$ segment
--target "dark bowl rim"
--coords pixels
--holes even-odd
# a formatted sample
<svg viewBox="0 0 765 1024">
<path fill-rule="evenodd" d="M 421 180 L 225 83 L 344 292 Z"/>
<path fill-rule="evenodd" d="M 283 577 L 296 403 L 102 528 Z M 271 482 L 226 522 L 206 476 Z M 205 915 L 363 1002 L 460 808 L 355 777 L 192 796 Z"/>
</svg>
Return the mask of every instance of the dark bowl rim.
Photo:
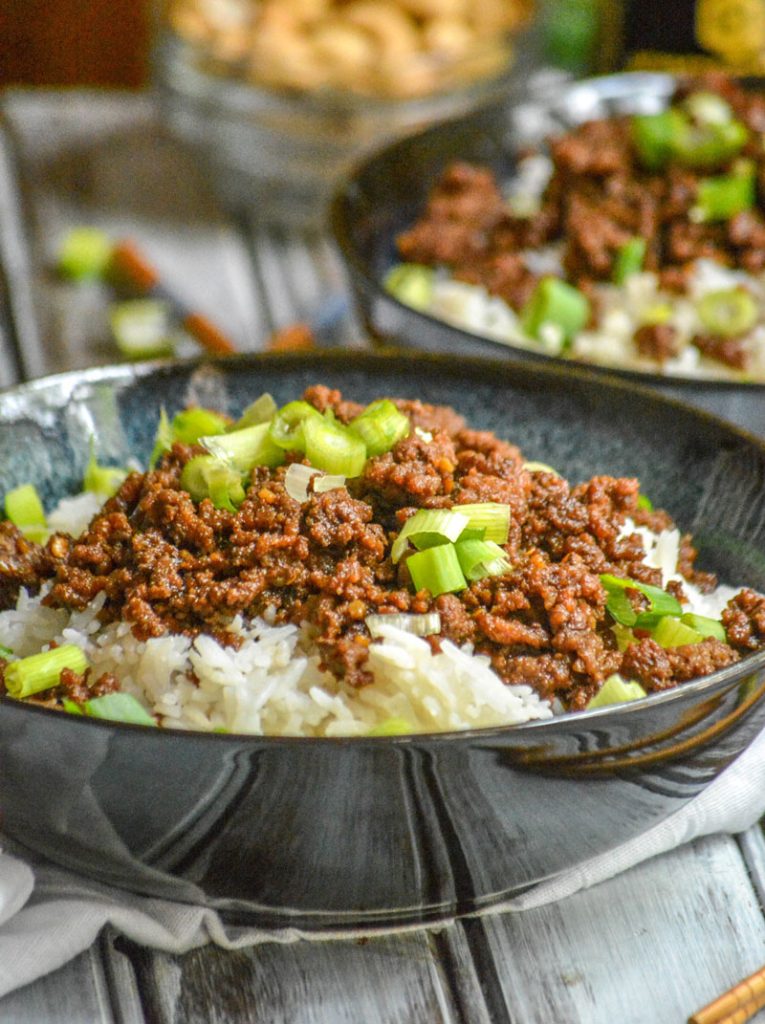
<svg viewBox="0 0 765 1024">
<path fill-rule="evenodd" d="M 0 425 L 12 420 L 2 418 L 2 403 L 7 396 L 29 396 L 59 384 L 69 396 L 82 384 L 125 384 L 163 372 L 237 364 L 245 366 L 265 365 L 295 367 L 309 364 L 330 365 L 354 363 L 391 366 L 402 361 L 429 365 L 453 372 L 458 364 L 461 373 L 507 376 L 519 373 L 528 377 L 566 378 L 594 391 L 636 394 L 648 403 L 675 409 L 725 432 L 758 449 L 765 463 L 765 439 L 700 408 L 614 375 L 596 375 L 573 363 L 538 364 L 519 359 L 491 359 L 473 355 L 456 358 L 448 354 L 397 350 L 373 351 L 330 349 L 310 352 L 254 352 L 222 357 L 165 358 L 131 363 L 110 364 L 48 375 L 19 384 L 0 387 Z M 606 706 L 590 710 L 564 713 L 522 723 L 444 732 L 426 732 L 392 736 L 340 736 L 326 737 L 261 735 L 253 733 L 217 733 L 168 727 L 155 729 L 135 724 L 70 715 L 64 717 L 70 726 L 109 730 L 127 730 L 145 736 L 185 737 L 212 742 L 286 744 L 337 746 L 391 743 L 398 744 L 483 741 L 509 734 L 516 735 L 556 726 L 565 727 L 573 721 L 586 723 L 638 713 L 645 708 L 670 703 L 689 695 L 697 697 L 722 688 L 738 675 L 746 676 L 765 667 L 765 649 L 714 672 L 665 691 L 651 693 L 638 701 Z M 51 716 L 65 713 L 0 695 L 0 707 L 11 707 L 23 714 Z"/>
<path fill-rule="evenodd" d="M 414 318 L 414 324 L 422 323 L 464 340 L 473 340 L 530 362 L 556 366 L 561 364 L 585 369 L 599 375 L 615 375 L 647 383 L 713 390 L 735 388 L 753 391 L 765 390 L 765 379 L 757 381 L 744 379 L 655 373 L 649 370 L 624 368 L 547 354 L 472 332 L 405 304 L 386 291 L 379 280 L 369 272 L 366 261 L 351 241 L 350 220 L 346 214 L 351 192 L 360 178 L 379 161 L 388 160 L 395 164 L 395 154 L 406 153 L 413 141 L 437 135 L 469 125 L 476 115 L 460 114 L 376 147 L 354 161 L 333 189 L 328 206 L 327 221 L 331 234 L 343 260 L 352 273 L 363 281 L 366 289 L 376 298 L 390 302 Z M 687 76 L 667 71 L 626 71 L 593 76 L 571 82 L 566 95 L 588 88 L 601 89 L 610 83 L 621 81 L 639 83 L 676 81 Z M 488 105 L 487 110 L 500 110 L 507 105 L 501 102 Z"/>
</svg>

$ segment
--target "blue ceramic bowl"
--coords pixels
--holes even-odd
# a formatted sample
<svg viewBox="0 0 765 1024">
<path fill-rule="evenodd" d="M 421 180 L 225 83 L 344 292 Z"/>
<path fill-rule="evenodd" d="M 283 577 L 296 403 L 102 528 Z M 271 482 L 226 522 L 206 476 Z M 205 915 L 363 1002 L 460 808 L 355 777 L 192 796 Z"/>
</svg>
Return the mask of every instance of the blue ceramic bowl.
<svg viewBox="0 0 765 1024">
<path fill-rule="evenodd" d="M 321 930 L 433 921 L 485 907 L 643 832 L 693 798 L 740 753 L 765 724 L 765 652 L 703 679 L 638 702 L 524 725 L 453 734 L 360 739 L 290 739 L 174 732 L 82 719 L 0 698 L 0 807 L 3 833 L 23 846 L 91 877 L 134 891 L 215 907 L 232 920 Z M 529 458 L 552 463 L 574 481 L 598 472 L 640 476 L 645 491 L 699 539 L 701 567 L 717 571 L 722 580 L 765 588 L 765 445 L 698 411 L 613 380 L 521 362 L 337 353 L 246 358 L 210 363 L 171 363 L 89 370 L 35 382 L 0 394 L 0 480 L 4 489 L 31 479 L 49 502 L 78 490 L 93 428 L 103 456 L 147 458 L 161 404 L 171 412 L 191 399 L 238 413 L 252 395 L 267 389 L 283 402 L 317 381 L 329 384 L 362 401 L 386 394 L 454 405 L 474 423 L 519 443 Z"/>
</svg>

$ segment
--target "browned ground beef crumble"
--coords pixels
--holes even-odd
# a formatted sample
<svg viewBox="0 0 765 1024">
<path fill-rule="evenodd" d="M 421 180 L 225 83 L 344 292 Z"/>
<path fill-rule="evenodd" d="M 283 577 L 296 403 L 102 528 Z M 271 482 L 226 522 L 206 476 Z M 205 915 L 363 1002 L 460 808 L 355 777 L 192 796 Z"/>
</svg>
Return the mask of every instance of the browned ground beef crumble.
<svg viewBox="0 0 765 1024">
<path fill-rule="evenodd" d="M 368 460 L 363 475 L 323 494 L 311 494 L 302 505 L 284 491 L 285 467 L 255 469 L 245 499 L 236 513 L 216 508 L 208 499 L 196 505 L 178 483 L 183 464 L 203 449 L 176 444 L 153 472 L 131 474 L 78 539 L 55 534 L 43 548 L 24 540 L 10 523 L 0 524 L 0 603 L 11 608 L 21 586 L 35 592 L 47 580 L 52 584 L 45 603 L 58 608 L 81 609 L 104 591 L 103 622 L 127 619 L 139 640 L 172 632 L 209 632 L 225 643 L 238 642 L 223 629 L 235 613 L 253 616 L 275 610 L 277 622 L 312 623 L 324 666 L 358 687 L 370 683 L 366 652 L 371 641 L 364 619 L 369 613 L 439 611 L 443 636 L 488 655 L 497 673 L 508 683 L 528 684 L 546 698 L 558 697 L 568 709 L 581 709 L 614 671 L 639 680 L 647 690 L 660 690 L 727 665 L 765 644 L 765 599 L 748 589 L 739 593 L 723 616 L 730 643 L 709 639 L 694 645 L 665 650 L 646 634 L 621 654 L 617 648 L 599 574 L 609 572 L 661 587 L 661 572 L 645 566 L 638 536 L 619 537 L 626 516 L 654 531 L 674 526 L 667 512 L 638 509 L 638 480 L 600 476 L 574 487 L 553 472 L 526 470 L 520 450 L 489 432 L 469 429 L 455 411 L 411 401 L 395 401 L 409 417 L 413 431 L 390 451 Z M 390 559 L 391 540 L 418 507 L 450 507 L 481 500 L 508 503 L 512 512 L 506 549 L 512 568 L 505 576 L 484 578 L 461 592 L 432 599 L 428 592 L 413 593 L 404 558 L 395 566 Z M 306 391 L 305 400 L 347 422 L 363 408 L 322 385 Z M 80 701 L 118 686 L 111 676 L 92 681 L 68 672 L 54 695 Z M 686 536 L 681 544 L 681 573 L 706 591 L 714 587 L 715 577 L 694 570 L 695 549 Z M 631 590 L 636 606 L 644 599 Z"/>
<path fill-rule="evenodd" d="M 647 240 L 644 269 L 658 273 L 661 285 L 670 291 L 685 292 L 692 263 L 701 257 L 757 274 L 765 268 L 765 147 L 761 144 L 765 123 L 765 95 L 745 91 L 723 74 L 711 74 L 681 85 L 677 97 L 701 89 L 718 93 L 729 103 L 735 116 L 753 133 L 739 154 L 715 168 L 696 171 L 671 163 L 656 173 L 641 167 L 631 136 L 629 116 L 618 116 L 586 122 L 548 144 L 554 170 L 539 212 L 528 218 L 513 215 L 491 170 L 464 162 L 451 163 L 436 184 L 421 218 L 398 238 L 399 254 L 408 262 L 448 267 L 458 280 L 482 286 L 520 312 L 540 278 L 526 267 L 521 251 L 559 242 L 563 248 L 562 261 L 567 279 L 593 299 L 593 284 L 611 280 L 619 248 L 636 236 Z M 695 223 L 689 215 L 697 200 L 698 182 L 712 174 L 725 174 L 741 156 L 755 162 L 758 193 L 755 208 L 737 214 L 725 222 Z M 708 357 L 740 370 L 747 370 L 747 354 L 737 338 L 699 337 L 692 342 Z M 661 363 L 675 355 L 673 327 L 640 327 L 635 340 L 641 355 Z"/>
</svg>

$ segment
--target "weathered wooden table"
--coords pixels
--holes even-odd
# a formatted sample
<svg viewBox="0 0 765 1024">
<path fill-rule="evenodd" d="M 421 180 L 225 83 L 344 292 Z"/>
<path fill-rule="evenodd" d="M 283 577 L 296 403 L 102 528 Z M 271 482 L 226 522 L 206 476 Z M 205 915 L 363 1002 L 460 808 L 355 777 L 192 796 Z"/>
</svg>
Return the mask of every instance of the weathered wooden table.
<svg viewBox="0 0 765 1024">
<path fill-rule="evenodd" d="M 205 948 L 178 958 L 139 948 L 110 933 L 63 969 L 0 1000 L 0 1020 L 6 1024 L 236 1024 L 240 1022 L 318 1024 L 674 1024 L 765 962 L 765 842 L 759 826 L 740 837 L 715 837 L 690 844 L 558 904 L 524 913 L 467 921 L 439 932 L 424 931 L 398 938 L 266 946 L 234 953 Z M 0 102 L 0 384 L 117 358 L 106 331 L 106 294 L 99 284 L 75 287 L 57 280 L 49 268 L 62 234 L 72 225 L 89 223 L 137 240 L 175 290 L 220 324 L 243 351 L 257 348 L 271 331 L 299 319 L 317 322 L 333 316 L 332 338 L 336 344 L 361 344 L 347 305 L 343 273 L 329 241 L 321 236 L 293 237 L 223 213 L 195 161 L 157 128 L 148 98 L 105 94 L 12 92 Z"/>
</svg>

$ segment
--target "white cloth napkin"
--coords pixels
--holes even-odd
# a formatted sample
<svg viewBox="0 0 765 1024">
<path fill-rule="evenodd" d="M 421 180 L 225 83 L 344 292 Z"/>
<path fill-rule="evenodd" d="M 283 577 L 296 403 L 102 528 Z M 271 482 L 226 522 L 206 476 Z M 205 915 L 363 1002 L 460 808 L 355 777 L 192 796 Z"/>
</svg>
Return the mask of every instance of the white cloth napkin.
<svg viewBox="0 0 765 1024">
<path fill-rule="evenodd" d="M 62 966 L 90 946 L 107 923 L 137 943 L 171 953 L 181 953 L 210 942 L 228 950 L 264 942 L 290 942 L 302 939 L 320 940 L 355 937 L 349 933 L 304 934 L 294 929 L 270 930 L 224 926 L 217 913 L 200 907 L 132 895 L 85 879 L 43 861 L 25 861 L 7 851 L 0 853 L 0 996 Z M 524 894 L 488 910 L 484 914 L 518 912 L 558 900 L 622 872 L 640 862 L 707 834 L 742 832 L 765 814 L 765 731 L 732 766 L 684 808 L 639 837 L 531 889 Z"/>
</svg>

